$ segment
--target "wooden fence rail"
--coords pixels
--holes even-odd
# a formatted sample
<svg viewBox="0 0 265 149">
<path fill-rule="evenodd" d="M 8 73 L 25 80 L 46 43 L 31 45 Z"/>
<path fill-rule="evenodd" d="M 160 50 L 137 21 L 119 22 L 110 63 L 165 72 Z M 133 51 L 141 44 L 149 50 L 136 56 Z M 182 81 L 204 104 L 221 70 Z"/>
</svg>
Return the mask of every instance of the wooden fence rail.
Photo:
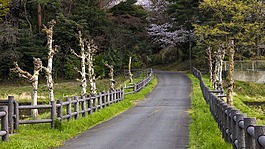
<svg viewBox="0 0 265 149">
<path fill-rule="evenodd" d="M 145 73 L 147 74 L 147 78 L 146 76 L 143 80 L 141 80 L 132 85 L 125 87 L 123 88 L 126 89 L 132 89 L 132 91 L 123 93 L 126 94 L 131 94 L 139 92 L 139 91 L 149 84 L 152 79 L 153 79 L 153 75 L 154 73 L 152 69 L 151 70 L 150 68 L 149 73 Z"/>
<path fill-rule="evenodd" d="M 232 144 L 233 148 L 234 149 L 244 149 L 242 148 L 251 149 L 264 149 L 265 147 L 265 126 L 256 126 L 256 118 L 249 118 L 245 115 L 247 114 L 242 113 L 237 109 L 236 108 L 229 105 L 222 100 L 222 95 L 219 91 L 220 96 L 219 96 L 215 94 L 219 92 L 214 91 L 214 92 L 209 89 L 204 83 L 202 79 L 202 75 L 200 71 L 195 68 L 193 68 L 193 75 L 197 78 L 198 78 L 200 82 L 200 86 L 205 100 L 206 102 L 209 106 L 211 113 L 218 124 L 219 128 L 222 133 L 222 136 L 225 141 Z"/>
<path fill-rule="evenodd" d="M 0 115 L 1 125 L 0 136 L 1 136 L 3 141 L 8 141 L 9 136 L 8 127 L 8 107 L 6 106 L 0 106 Z"/>
</svg>

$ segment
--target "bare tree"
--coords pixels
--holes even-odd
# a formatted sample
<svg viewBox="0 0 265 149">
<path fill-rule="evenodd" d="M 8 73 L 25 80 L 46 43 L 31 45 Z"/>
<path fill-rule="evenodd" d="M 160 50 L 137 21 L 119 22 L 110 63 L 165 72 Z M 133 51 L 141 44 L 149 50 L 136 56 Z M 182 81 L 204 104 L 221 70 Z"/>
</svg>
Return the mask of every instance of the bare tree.
<svg viewBox="0 0 265 149">
<path fill-rule="evenodd" d="M 81 92 L 82 96 L 83 96 L 87 94 L 86 87 L 87 89 L 87 85 L 86 74 L 87 76 L 86 69 L 86 63 L 87 51 L 86 53 L 84 44 L 85 40 L 83 39 L 82 38 L 82 34 L 80 30 L 79 32 L 79 37 L 78 35 L 79 41 L 80 51 L 80 55 L 79 55 L 72 49 L 71 48 L 71 53 L 75 55 L 77 57 L 81 59 L 81 71 L 79 71 L 76 67 L 75 69 L 79 72 L 81 76 L 81 80 L 79 79 L 76 80 L 80 82 L 81 82 L 82 90 L 82 94 Z"/>
<path fill-rule="evenodd" d="M 47 67 L 41 67 L 45 70 L 46 74 L 47 84 L 49 93 L 48 97 L 50 101 L 54 101 L 54 97 L 53 82 L 52 74 L 53 58 L 54 54 L 58 51 L 58 47 L 56 44 L 53 49 L 52 41 L 53 43 L 53 28 L 56 23 L 56 22 L 54 19 L 49 22 L 48 21 L 48 26 L 47 28 L 44 24 L 44 28 L 41 30 L 47 34 L 47 38 L 48 54 L 48 62 Z"/>
<path fill-rule="evenodd" d="M 110 64 L 105 63 L 105 67 L 106 65 L 110 70 L 109 74 L 110 80 L 110 90 L 113 91 L 115 90 L 115 85 L 116 81 L 114 79 L 114 66 L 112 65 L 108 65 Z"/>
<path fill-rule="evenodd" d="M 232 92 L 233 94 L 234 81 L 233 77 L 234 69 L 234 56 L 235 52 L 234 47 L 234 42 L 232 39 L 231 42 L 230 40 L 228 44 L 229 60 L 229 69 L 227 79 L 228 83 L 227 98 L 227 103 L 232 106 L 233 104 L 233 97 Z"/>
<path fill-rule="evenodd" d="M 134 82 L 133 81 L 133 74 L 131 72 L 131 65 L 132 57 L 129 57 L 128 71 L 129 75 L 130 83 Z"/>
<path fill-rule="evenodd" d="M 38 79 L 39 73 L 42 69 L 42 60 L 41 62 L 40 58 L 33 58 L 34 68 L 34 70 L 33 75 L 28 72 L 23 70 L 18 66 L 17 62 L 14 62 L 15 67 L 11 69 L 10 70 L 10 71 L 18 74 L 20 76 L 18 77 L 23 77 L 25 78 L 31 83 L 32 87 L 31 105 L 37 105 L 37 101 L 38 97 L 37 93 L 38 87 Z M 36 109 L 32 109 L 31 111 L 31 115 L 32 119 L 37 119 L 38 115 L 38 110 Z"/>
</svg>

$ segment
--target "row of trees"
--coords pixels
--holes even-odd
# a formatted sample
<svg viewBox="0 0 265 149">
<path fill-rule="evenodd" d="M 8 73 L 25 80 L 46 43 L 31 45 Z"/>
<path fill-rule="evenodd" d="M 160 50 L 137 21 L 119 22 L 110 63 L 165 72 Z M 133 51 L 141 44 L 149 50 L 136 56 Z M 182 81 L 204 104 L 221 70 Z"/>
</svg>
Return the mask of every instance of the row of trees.
<svg viewBox="0 0 265 149">
<path fill-rule="evenodd" d="M 265 55 L 264 30 L 265 5 L 263 1 L 251 0 L 240 0 L 236 1 L 230 0 L 223 0 L 219 1 L 213 0 L 206 0 L 201 2 L 198 6 L 198 11 L 200 15 L 194 24 L 194 32 L 196 36 L 197 42 L 197 47 L 206 53 L 207 53 L 206 57 L 210 75 L 210 79 L 215 89 L 222 89 L 223 87 L 222 72 L 223 60 L 229 60 L 229 69 L 227 77 L 227 86 L 228 91 L 227 102 L 231 105 L 233 105 L 232 93 L 233 89 L 234 81 L 233 83 L 234 58 L 241 60 L 255 58 L 260 58 Z"/>
<path fill-rule="evenodd" d="M 150 55 L 152 45 L 145 29 L 147 25 L 146 17 L 148 13 L 140 6 L 133 5 L 137 1 L 130 0 L 114 7 L 108 10 L 103 10 L 99 9 L 97 0 L 88 1 L 84 0 L 35 0 L 31 1 L 23 0 L 10 0 L 5 12 L 1 4 L 0 19 L 0 50 L 4 52 L 0 52 L 0 71 L 1 79 L 6 78 L 13 78 L 12 74 L 9 73 L 9 69 L 13 67 L 13 61 L 17 61 L 22 69 L 33 72 L 33 68 L 32 57 L 40 57 L 46 66 L 47 55 L 46 50 L 46 42 L 45 34 L 39 30 L 39 22 L 47 22 L 53 19 L 57 22 L 57 26 L 54 30 L 54 44 L 59 45 L 58 52 L 54 58 L 54 68 L 53 73 L 55 79 L 62 78 L 76 78 L 79 74 L 73 68 L 80 65 L 79 58 L 71 54 L 71 49 L 79 49 L 79 44 L 76 38 L 78 31 L 82 32 L 84 38 L 90 39 L 92 36 L 97 42 L 98 49 L 95 54 L 95 73 L 103 77 L 107 76 L 108 68 L 104 66 L 106 62 L 110 65 L 115 65 L 115 72 L 127 67 L 129 57 L 133 57 L 132 67 L 144 67 L 148 64 L 147 56 Z M 76 54 L 80 54 L 78 50 Z"/>
</svg>

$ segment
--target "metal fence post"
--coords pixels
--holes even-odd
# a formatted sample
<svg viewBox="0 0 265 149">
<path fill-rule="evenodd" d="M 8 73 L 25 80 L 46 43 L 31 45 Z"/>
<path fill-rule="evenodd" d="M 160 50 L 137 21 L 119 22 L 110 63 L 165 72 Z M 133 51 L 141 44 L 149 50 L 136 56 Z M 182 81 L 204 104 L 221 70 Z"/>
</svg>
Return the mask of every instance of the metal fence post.
<svg viewBox="0 0 265 149">
<path fill-rule="evenodd" d="M 248 133 L 248 129 L 252 129 L 253 126 L 253 129 L 256 124 L 256 118 L 244 118 L 244 122 L 245 138 L 245 145 L 246 149 L 254 149 L 255 147 L 255 138 L 254 138 L 251 136 L 253 135 Z M 252 131 L 254 132 L 254 128 Z"/>
<path fill-rule="evenodd" d="M 9 136 L 8 123 L 8 107 L 6 106 L 1 106 L 0 109 L 0 111 L 4 111 L 6 113 L 5 116 L 4 115 L 1 119 L 1 130 L 6 132 L 6 134 L 2 136 L 2 140 L 4 141 L 8 141 L 9 140 Z"/>
<path fill-rule="evenodd" d="M 13 134 L 14 130 L 14 121 L 13 117 L 14 113 L 14 96 L 8 96 L 8 121 L 9 133 L 12 134 Z"/>
</svg>

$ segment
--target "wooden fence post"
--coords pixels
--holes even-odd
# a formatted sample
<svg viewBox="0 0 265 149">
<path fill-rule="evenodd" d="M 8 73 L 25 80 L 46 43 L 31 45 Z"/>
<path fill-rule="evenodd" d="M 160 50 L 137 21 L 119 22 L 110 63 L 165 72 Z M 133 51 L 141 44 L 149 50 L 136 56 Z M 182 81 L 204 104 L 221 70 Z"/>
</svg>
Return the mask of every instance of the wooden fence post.
<svg viewBox="0 0 265 149">
<path fill-rule="evenodd" d="M 82 112 L 83 110 L 82 116 L 85 117 L 86 115 L 86 101 L 85 96 L 81 96 L 81 99 L 83 99 L 82 106 Z"/>
<path fill-rule="evenodd" d="M 6 106 L 0 106 L 0 111 L 4 111 L 6 113 L 5 116 L 4 115 L 1 119 L 1 131 L 6 131 L 6 134 L 2 136 L 2 140 L 4 141 L 8 141 L 9 139 L 9 132 L 8 128 L 9 130 L 8 125 L 8 107 Z"/>
<path fill-rule="evenodd" d="M 106 97 L 107 101 L 107 106 L 111 105 L 110 104 L 110 92 L 108 90 L 107 95 L 107 99 Z"/>
<path fill-rule="evenodd" d="M 79 101 L 77 96 L 74 96 L 74 101 L 75 101 L 74 106 L 74 110 L 75 114 L 74 117 L 76 120 L 79 116 Z"/>
<path fill-rule="evenodd" d="M 223 139 L 227 142 L 226 138 L 227 139 L 226 135 L 227 137 L 226 130 L 226 110 L 228 107 L 228 106 L 225 102 L 222 107 L 222 135 Z"/>
<path fill-rule="evenodd" d="M 89 95 L 88 104 L 88 110 L 89 108 L 88 114 L 91 114 L 92 112 L 92 97 L 93 96 Z"/>
<path fill-rule="evenodd" d="M 59 102 L 57 103 L 61 105 L 58 107 L 58 118 L 60 118 L 60 121 L 63 121 L 62 112 L 63 114 L 63 109 L 62 100 L 58 100 L 57 102 Z"/>
<path fill-rule="evenodd" d="M 15 101 L 14 106 L 15 118 L 14 125 L 14 129 L 18 130 L 19 126 L 19 112 L 18 103 L 19 102 Z"/>
<path fill-rule="evenodd" d="M 264 149 L 264 147 L 260 144 L 259 140 L 260 136 L 264 136 L 265 134 L 265 126 L 254 126 L 255 133 L 255 137 L 256 143 L 255 141 L 256 147 L 256 149 Z"/>
<path fill-rule="evenodd" d="M 71 98 L 67 98 L 67 102 L 69 102 L 69 105 L 68 103 L 66 111 L 67 115 L 69 115 L 68 121 L 71 120 L 72 114 L 72 107 Z"/>
<path fill-rule="evenodd" d="M 231 127 L 230 125 L 231 131 L 231 137 L 232 145 L 234 149 L 237 149 L 235 142 L 236 140 L 236 129 L 237 131 L 236 127 L 238 127 L 237 123 L 236 122 L 236 114 L 240 113 L 240 111 L 236 109 L 232 109 L 234 110 L 231 110 L 231 124 L 230 122 Z"/>
<path fill-rule="evenodd" d="M 98 106 L 99 104 L 98 109 L 102 109 L 102 96 L 101 91 L 98 95 Z"/>
<path fill-rule="evenodd" d="M 236 138 L 238 141 L 238 148 L 240 149 L 245 148 L 245 138 L 244 123 L 244 119 L 246 116 L 246 114 L 236 114 L 236 125 L 239 125 L 235 128 L 237 128 L 236 133 Z"/>
<path fill-rule="evenodd" d="M 8 121 L 9 133 L 12 134 L 14 133 L 14 121 L 13 117 L 14 113 L 14 96 L 8 96 Z"/>
<path fill-rule="evenodd" d="M 249 134 L 247 130 L 250 126 L 251 128 L 254 127 L 256 124 L 256 118 L 244 118 L 244 122 L 245 138 L 245 145 L 246 149 L 254 149 L 256 145 L 255 144 L 255 138 L 252 137 L 251 134 Z"/>
<path fill-rule="evenodd" d="M 106 104 L 105 100 L 106 94 L 105 92 L 102 92 L 102 99 L 101 97 L 102 101 L 102 107 L 105 108 Z"/>
<path fill-rule="evenodd" d="M 52 121 L 51 124 L 51 128 L 55 128 L 56 112 L 56 102 L 55 101 L 51 101 L 51 107 L 52 105 L 51 112 L 51 117 Z"/>
<path fill-rule="evenodd" d="M 226 110 L 226 123 L 225 121 L 226 125 L 226 139 L 225 140 L 229 143 L 231 143 L 232 142 L 230 137 L 231 131 L 230 125 L 231 121 L 230 123 L 230 118 L 229 114 L 230 114 L 232 108 L 228 106 Z"/>
</svg>

